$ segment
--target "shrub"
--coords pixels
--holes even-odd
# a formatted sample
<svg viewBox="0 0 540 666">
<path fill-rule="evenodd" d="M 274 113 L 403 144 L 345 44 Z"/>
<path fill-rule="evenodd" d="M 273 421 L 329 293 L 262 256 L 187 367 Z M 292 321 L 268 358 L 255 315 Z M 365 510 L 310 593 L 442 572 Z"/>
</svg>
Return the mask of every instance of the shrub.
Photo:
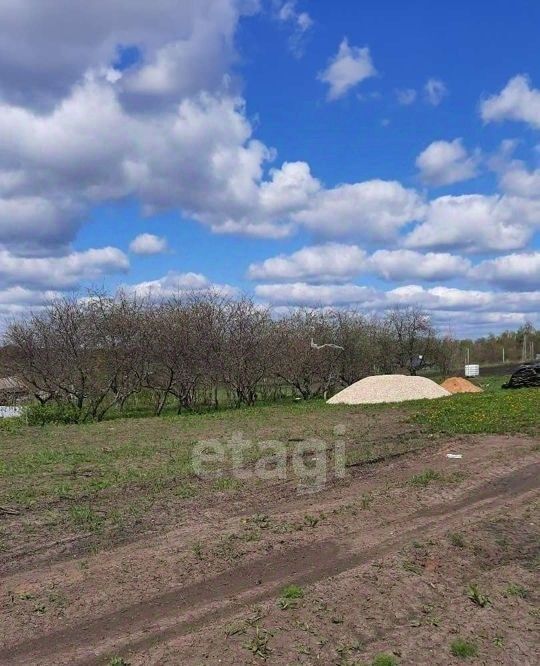
<svg viewBox="0 0 540 666">
<path fill-rule="evenodd" d="M 46 404 L 32 404 L 25 409 L 25 413 L 26 419 L 29 425 L 64 424 L 78 423 L 80 419 L 80 414 L 74 406 L 68 403 L 62 404 L 52 403 Z"/>
</svg>

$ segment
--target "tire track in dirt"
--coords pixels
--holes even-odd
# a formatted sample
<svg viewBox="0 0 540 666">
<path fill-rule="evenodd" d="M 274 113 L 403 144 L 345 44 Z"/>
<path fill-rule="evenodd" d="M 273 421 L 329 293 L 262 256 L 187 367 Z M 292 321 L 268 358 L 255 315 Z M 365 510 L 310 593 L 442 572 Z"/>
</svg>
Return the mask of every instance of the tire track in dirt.
<svg viewBox="0 0 540 666">
<path fill-rule="evenodd" d="M 96 537 L 93 533 L 73 535 L 35 546 L 23 548 L 10 552 L 4 561 L 0 561 L 0 571 L 4 576 L 15 570 L 19 573 L 30 571 L 42 563 L 50 564 L 63 563 L 84 552 L 88 542 Z M 386 472 L 396 461 L 415 460 L 421 453 L 432 453 L 440 443 L 434 439 L 428 447 L 424 445 L 404 451 L 381 456 L 382 457 L 346 465 L 350 476 L 354 480 L 367 480 L 376 478 L 376 470 L 383 465 L 387 467 Z M 217 522 L 222 526 L 224 521 L 233 521 L 263 511 L 267 502 L 256 497 L 247 497 L 235 502 L 238 506 L 231 519 L 229 512 L 224 512 Z M 305 499 L 298 499 L 297 487 L 287 481 L 273 484 L 273 493 L 279 493 L 281 498 L 287 498 L 282 512 L 291 511 L 305 503 Z M 127 536 L 114 540 L 117 547 L 128 546 L 140 540 L 157 537 L 157 533 L 150 530 L 136 535 L 135 539 Z M 333 479 L 330 493 L 347 485 L 346 481 Z M 189 523 L 188 511 L 185 511 L 186 527 L 177 533 L 186 533 L 194 528 Z"/>
<path fill-rule="evenodd" d="M 493 446 L 494 438 L 489 435 L 479 439 L 475 437 L 458 437 L 443 443 L 434 440 L 429 447 L 397 453 L 380 460 L 367 461 L 349 466 L 347 479 L 332 479 L 326 488 L 317 494 L 317 505 L 330 504 L 332 496 L 338 502 L 357 495 L 356 483 L 360 482 L 364 484 L 363 492 L 368 492 L 380 486 L 380 474 L 384 473 L 385 479 L 397 483 L 405 481 L 414 473 L 422 470 L 422 463 L 432 466 L 439 464 L 440 449 L 451 450 L 467 450 L 467 467 L 477 464 Z M 204 524 L 223 530 L 234 525 L 240 520 L 258 513 L 276 513 L 272 500 L 276 499 L 278 514 L 283 516 L 306 508 L 306 496 L 298 496 L 297 488 L 292 483 L 280 482 L 272 485 L 272 496 L 243 495 L 238 499 L 228 499 L 226 506 L 203 506 L 202 513 Z M 0 562 L 0 571 L 3 578 L 32 572 L 43 566 L 60 566 L 86 553 L 86 542 L 93 539 L 95 535 L 91 533 L 77 535 L 17 551 L 10 552 L 8 558 Z M 191 535 L 194 526 L 201 527 L 201 508 L 197 509 L 197 519 L 193 520 L 193 507 L 188 506 L 175 520 L 180 522 L 182 527 L 167 531 L 165 538 L 162 529 L 154 529 L 117 539 L 105 549 L 113 548 L 118 552 L 122 549 L 128 550 L 141 544 L 144 550 L 150 540 L 154 544 L 181 540 L 186 535 Z M 529 442 L 529 438 L 513 436 L 512 440 L 519 446 Z"/>
<path fill-rule="evenodd" d="M 221 621 L 239 612 L 248 605 L 276 596 L 279 588 L 291 581 L 305 585 L 339 574 L 396 551 L 413 538 L 442 530 L 446 531 L 464 518 L 470 519 L 501 506 L 508 499 L 520 497 L 538 489 L 539 463 L 532 463 L 489 482 L 460 499 L 425 508 L 399 520 L 399 534 L 395 533 L 396 526 L 377 529 L 368 534 L 358 530 L 339 540 L 318 541 L 307 547 L 293 548 L 231 569 L 213 578 L 175 589 L 73 627 L 67 628 L 0 650 L 0 662 L 14 664 L 102 664 L 106 654 L 119 649 L 141 650 L 157 642 L 192 633 L 212 622 Z"/>
</svg>

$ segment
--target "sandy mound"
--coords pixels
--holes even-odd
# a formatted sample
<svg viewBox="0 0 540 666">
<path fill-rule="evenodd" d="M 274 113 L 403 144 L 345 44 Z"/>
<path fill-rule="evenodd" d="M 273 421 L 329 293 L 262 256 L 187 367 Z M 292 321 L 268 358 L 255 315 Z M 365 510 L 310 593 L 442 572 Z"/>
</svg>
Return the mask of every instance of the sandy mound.
<svg viewBox="0 0 540 666">
<path fill-rule="evenodd" d="M 367 404 L 393 402 L 399 402 L 411 400 L 440 398 L 451 395 L 451 393 L 426 377 L 397 375 L 380 375 L 365 378 L 351 385 L 328 400 L 328 404 Z"/>
<path fill-rule="evenodd" d="M 482 389 L 471 382 L 463 378 L 459 377 L 452 377 L 445 380 L 441 385 L 444 388 L 448 391 L 453 394 L 458 393 L 474 393 L 483 392 Z"/>
</svg>

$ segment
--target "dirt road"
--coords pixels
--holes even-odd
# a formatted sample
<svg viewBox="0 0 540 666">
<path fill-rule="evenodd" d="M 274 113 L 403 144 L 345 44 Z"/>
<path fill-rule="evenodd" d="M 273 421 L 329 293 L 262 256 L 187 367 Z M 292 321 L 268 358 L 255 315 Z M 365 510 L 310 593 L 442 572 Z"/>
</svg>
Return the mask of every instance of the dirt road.
<svg viewBox="0 0 540 666">
<path fill-rule="evenodd" d="M 165 530 L 101 552 L 61 558 L 59 545 L 16 561 L 1 579 L 1 663 L 16 665 L 108 664 L 115 655 L 130 664 L 247 664 L 254 663 L 367 664 L 380 652 L 391 654 L 401 664 L 458 664 L 451 645 L 458 639 L 467 641 L 476 648 L 478 664 L 536 664 L 535 624 L 540 619 L 537 605 L 539 452 L 538 443 L 527 437 L 461 437 L 438 444 L 432 450 L 373 465 L 350 467 L 347 478 L 333 480 L 322 492 L 299 496 L 287 482 L 260 485 L 238 506 L 218 494 L 213 504 L 195 505 Z M 470 585 L 477 586 L 480 596 L 471 600 Z M 447 452 L 460 452 L 463 459 L 448 459 Z M 282 590 L 293 583 L 295 593 L 286 592 Z"/>
</svg>

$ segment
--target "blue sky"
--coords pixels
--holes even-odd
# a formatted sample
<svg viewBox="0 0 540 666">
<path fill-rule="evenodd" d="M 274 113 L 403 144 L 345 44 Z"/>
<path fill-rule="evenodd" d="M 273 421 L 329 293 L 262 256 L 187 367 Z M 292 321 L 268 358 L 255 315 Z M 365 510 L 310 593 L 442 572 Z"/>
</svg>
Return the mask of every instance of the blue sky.
<svg viewBox="0 0 540 666">
<path fill-rule="evenodd" d="M 438 327 L 473 336 L 540 320 L 540 67 L 536 48 L 540 6 L 532 1 L 478 3 L 413 0 L 407 3 L 305 0 L 156 0 L 97 0 L 84 8 L 67 0 L 16 0 L 0 7 L 0 320 L 7 321 L 66 293 L 98 285 L 158 297 L 179 291 L 217 289 L 232 297 L 243 290 L 278 313 L 289 306 L 350 307 L 374 313 L 398 305 L 420 305 L 430 311 Z"/>
</svg>

